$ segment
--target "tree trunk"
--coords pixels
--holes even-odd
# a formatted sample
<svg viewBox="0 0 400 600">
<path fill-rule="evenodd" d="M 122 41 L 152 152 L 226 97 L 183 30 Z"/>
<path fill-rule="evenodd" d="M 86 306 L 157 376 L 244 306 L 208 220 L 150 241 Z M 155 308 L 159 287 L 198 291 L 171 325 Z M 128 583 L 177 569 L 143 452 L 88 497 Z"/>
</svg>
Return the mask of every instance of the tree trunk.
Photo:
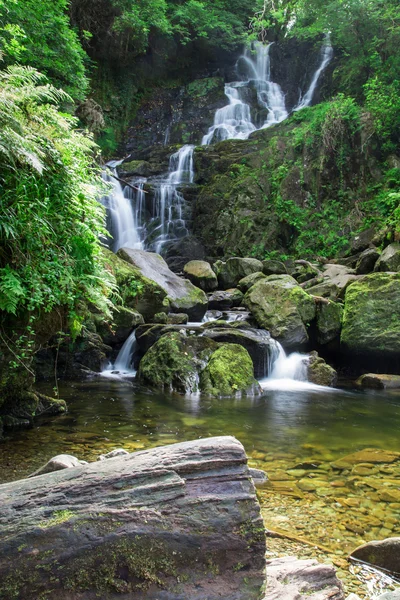
<svg viewBox="0 0 400 600">
<path fill-rule="evenodd" d="M 233 437 L 218 437 L 171 445 L 1 485 L 0 492 L 0 600 L 90 600 L 94 599 L 145 600 L 260 600 L 265 576 L 265 534 L 259 507 L 242 445 Z"/>
</svg>

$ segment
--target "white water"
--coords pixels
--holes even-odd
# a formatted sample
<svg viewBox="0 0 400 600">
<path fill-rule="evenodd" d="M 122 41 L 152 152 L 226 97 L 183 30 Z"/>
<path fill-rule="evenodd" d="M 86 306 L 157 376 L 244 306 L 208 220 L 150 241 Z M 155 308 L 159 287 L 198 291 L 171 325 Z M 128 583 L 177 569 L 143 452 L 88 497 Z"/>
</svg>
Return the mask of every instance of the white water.
<svg viewBox="0 0 400 600">
<path fill-rule="evenodd" d="M 136 370 L 132 368 L 132 361 L 134 355 L 138 349 L 138 345 L 136 339 L 136 333 L 133 331 L 123 345 L 116 359 L 114 364 L 110 364 L 101 374 L 102 376 L 110 378 L 120 378 L 126 376 L 132 376 L 136 375 Z"/>
<path fill-rule="evenodd" d="M 112 176 L 117 176 L 116 167 L 120 165 L 123 161 L 113 161 L 107 164 L 111 171 L 111 175 L 106 171 L 103 172 L 103 179 L 112 185 L 112 189 L 111 193 L 100 200 L 106 208 L 111 220 L 111 232 L 113 236 L 112 248 L 115 253 L 122 247 L 126 247 L 134 249 L 142 249 L 143 247 L 141 232 L 141 223 L 143 219 L 143 179 L 139 184 L 138 198 L 132 198 L 132 190 L 127 186 L 123 189 L 120 182 Z M 136 207 L 134 210 L 133 205 Z"/>
<path fill-rule="evenodd" d="M 320 77 L 322 73 L 332 59 L 333 55 L 333 49 L 331 43 L 329 33 L 325 38 L 324 43 L 321 49 L 321 61 L 320 65 L 316 71 L 314 75 L 310 85 L 306 93 L 300 100 L 297 106 L 292 110 L 296 111 L 300 110 L 305 107 L 310 106 Z"/>
<path fill-rule="evenodd" d="M 193 161 L 194 145 L 185 145 L 170 157 L 169 166 L 169 173 L 166 179 L 162 180 L 156 193 L 156 212 L 160 222 L 157 232 L 154 250 L 159 253 L 166 241 L 183 237 L 188 234 L 182 214 L 184 203 L 184 196 L 177 190 L 178 186 L 187 183 L 193 183 L 194 177 L 194 168 Z"/>
</svg>

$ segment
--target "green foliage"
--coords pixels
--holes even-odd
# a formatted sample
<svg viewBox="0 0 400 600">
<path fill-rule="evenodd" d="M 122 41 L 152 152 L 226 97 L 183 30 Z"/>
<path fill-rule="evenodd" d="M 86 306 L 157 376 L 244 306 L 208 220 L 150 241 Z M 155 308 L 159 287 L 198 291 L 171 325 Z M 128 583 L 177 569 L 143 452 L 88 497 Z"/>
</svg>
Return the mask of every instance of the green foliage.
<svg viewBox="0 0 400 600">
<path fill-rule="evenodd" d="M 98 237 L 104 232 L 104 211 L 97 199 L 102 184 L 94 160 L 95 146 L 91 138 L 75 130 L 76 119 L 58 112 L 56 101 L 65 99 L 66 95 L 49 85 L 41 74 L 30 68 L 14 66 L 0 73 L 0 251 L 0 308 L 6 312 L 19 315 L 24 312 L 52 311 L 56 307 L 66 307 L 73 315 L 79 302 L 91 302 L 106 311 L 111 279 L 102 268 Z"/>
<path fill-rule="evenodd" d="M 68 0 L 42 0 L 38 2 L 34 0 L 0 0 L 0 51 L 7 66 L 17 63 L 34 67 L 47 75 L 56 86 L 61 86 L 75 99 L 83 99 L 88 85 L 85 70 L 86 55 L 81 46 L 76 33 L 70 26 L 67 12 Z"/>
</svg>

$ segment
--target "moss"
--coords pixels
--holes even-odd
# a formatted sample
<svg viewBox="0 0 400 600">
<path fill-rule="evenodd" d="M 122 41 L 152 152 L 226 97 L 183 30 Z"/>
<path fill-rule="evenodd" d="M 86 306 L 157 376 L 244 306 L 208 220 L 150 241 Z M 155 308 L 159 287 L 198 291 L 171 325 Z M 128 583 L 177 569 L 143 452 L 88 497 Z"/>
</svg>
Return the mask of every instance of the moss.
<svg viewBox="0 0 400 600">
<path fill-rule="evenodd" d="M 400 353 L 400 274 L 375 273 L 366 276 L 350 285 L 346 290 L 341 341 L 345 350 L 361 354 L 395 356 Z"/>
<path fill-rule="evenodd" d="M 223 91 L 224 83 L 223 79 L 219 77 L 214 77 L 210 78 L 199 79 L 192 82 L 186 86 L 186 90 L 189 95 L 194 99 L 198 99 L 208 95 L 213 92 Z"/>
<path fill-rule="evenodd" d="M 201 375 L 201 390 L 213 396 L 226 396 L 238 393 L 253 393 L 257 389 L 258 385 L 254 377 L 253 362 L 247 350 L 238 344 L 222 344 L 211 356 L 207 366 Z"/>
</svg>

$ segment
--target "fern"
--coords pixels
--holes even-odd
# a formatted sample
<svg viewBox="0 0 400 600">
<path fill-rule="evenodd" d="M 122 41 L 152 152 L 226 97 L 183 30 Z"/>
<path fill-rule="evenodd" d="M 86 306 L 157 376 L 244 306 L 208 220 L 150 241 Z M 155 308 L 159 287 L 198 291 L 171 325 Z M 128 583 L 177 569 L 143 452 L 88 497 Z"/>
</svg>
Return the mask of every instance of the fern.
<svg viewBox="0 0 400 600">
<path fill-rule="evenodd" d="M 8 266 L 0 270 L 0 309 L 15 315 L 19 304 L 25 297 L 25 292 L 17 273 Z"/>
</svg>

